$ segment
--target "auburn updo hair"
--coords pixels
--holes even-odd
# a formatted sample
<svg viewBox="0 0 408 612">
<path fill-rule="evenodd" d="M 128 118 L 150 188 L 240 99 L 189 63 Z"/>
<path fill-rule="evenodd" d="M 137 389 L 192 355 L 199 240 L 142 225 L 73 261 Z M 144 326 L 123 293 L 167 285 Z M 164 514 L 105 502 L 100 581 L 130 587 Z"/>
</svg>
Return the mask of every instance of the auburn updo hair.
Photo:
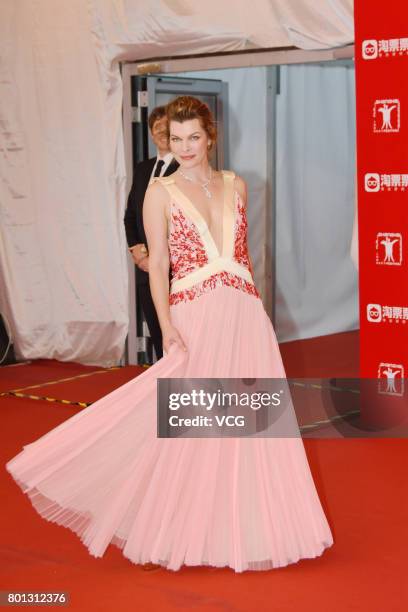
<svg viewBox="0 0 408 612">
<path fill-rule="evenodd" d="M 181 123 L 187 120 L 198 119 L 202 128 L 206 131 L 207 135 L 210 140 L 210 144 L 207 150 L 211 151 L 216 144 L 217 136 L 217 130 L 215 121 L 212 113 L 207 104 L 192 96 L 180 96 L 166 105 L 166 114 L 168 122 L 168 136 L 170 136 L 170 121 L 176 121 Z"/>
</svg>

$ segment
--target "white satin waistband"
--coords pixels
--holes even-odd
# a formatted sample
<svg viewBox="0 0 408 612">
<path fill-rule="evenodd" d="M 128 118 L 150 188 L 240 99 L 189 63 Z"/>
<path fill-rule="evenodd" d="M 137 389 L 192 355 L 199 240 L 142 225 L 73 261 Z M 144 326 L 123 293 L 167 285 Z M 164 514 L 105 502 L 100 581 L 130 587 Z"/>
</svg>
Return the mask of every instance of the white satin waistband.
<svg viewBox="0 0 408 612">
<path fill-rule="evenodd" d="M 188 274 L 182 278 L 174 280 L 171 283 L 170 293 L 174 293 L 191 287 L 198 283 L 210 278 L 213 274 L 224 271 L 232 273 L 244 279 L 249 283 L 254 284 L 250 271 L 248 269 L 237 262 L 229 258 L 217 257 L 207 264 L 200 268 Z"/>
</svg>

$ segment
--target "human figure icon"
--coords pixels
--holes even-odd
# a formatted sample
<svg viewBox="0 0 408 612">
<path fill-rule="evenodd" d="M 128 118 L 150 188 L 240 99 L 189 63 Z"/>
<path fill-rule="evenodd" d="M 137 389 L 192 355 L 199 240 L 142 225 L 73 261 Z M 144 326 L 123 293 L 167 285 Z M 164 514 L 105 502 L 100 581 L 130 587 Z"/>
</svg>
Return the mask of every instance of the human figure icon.
<svg viewBox="0 0 408 612">
<path fill-rule="evenodd" d="M 387 369 L 384 369 L 382 373 L 386 376 L 387 380 L 387 383 L 386 392 L 391 393 L 396 393 L 397 391 L 395 385 L 395 380 L 396 376 L 400 373 L 398 369 L 394 369 L 389 366 L 388 365 Z"/>
<path fill-rule="evenodd" d="M 381 130 L 392 129 L 391 118 L 391 113 L 393 109 L 397 107 L 397 105 L 396 104 L 392 105 L 387 104 L 389 103 L 385 103 L 377 109 L 382 114 L 383 120 L 382 127 L 381 125 Z"/>
<path fill-rule="evenodd" d="M 393 240 L 388 236 L 387 236 L 382 240 L 381 239 L 380 244 L 384 246 L 385 251 L 385 255 L 384 262 L 395 262 L 393 250 L 394 246 L 394 244 L 398 242 L 397 238 Z"/>
</svg>

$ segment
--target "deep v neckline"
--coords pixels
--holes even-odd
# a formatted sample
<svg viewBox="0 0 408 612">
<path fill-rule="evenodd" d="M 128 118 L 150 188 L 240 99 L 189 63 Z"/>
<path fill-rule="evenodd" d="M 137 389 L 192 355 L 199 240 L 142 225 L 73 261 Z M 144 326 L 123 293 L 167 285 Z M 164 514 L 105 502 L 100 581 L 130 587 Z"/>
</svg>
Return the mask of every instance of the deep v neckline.
<svg viewBox="0 0 408 612">
<path fill-rule="evenodd" d="M 226 177 L 223 171 L 223 194 L 222 217 L 222 222 L 221 249 L 218 248 L 208 224 L 201 213 L 193 203 L 191 199 L 187 196 L 174 181 L 173 185 L 180 197 L 187 205 L 187 212 L 190 207 L 194 211 L 193 221 L 197 226 L 200 233 L 202 228 L 205 230 L 206 238 L 211 244 L 211 249 L 213 249 L 217 257 L 220 257 L 225 250 L 225 233 L 226 209 L 227 205 L 226 198 Z M 200 223 L 196 223 L 198 218 Z M 196 219 L 194 219 L 195 215 Z"/>
</svg>

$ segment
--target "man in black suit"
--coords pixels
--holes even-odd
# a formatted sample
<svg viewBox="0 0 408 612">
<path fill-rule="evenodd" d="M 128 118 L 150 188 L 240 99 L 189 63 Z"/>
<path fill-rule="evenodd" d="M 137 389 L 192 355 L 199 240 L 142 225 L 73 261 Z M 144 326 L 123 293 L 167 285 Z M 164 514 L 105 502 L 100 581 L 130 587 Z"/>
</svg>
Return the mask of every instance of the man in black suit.
<svg viewBox="0 0 408 612">
<path fill-rule="evenodd" d="M 142 212 L 145 193 L 151 179 L 157 176 L 168 176 L 177 170 L 178 164 L 169 150 L 166 113 L 165 106 L 154 108 L 149 117 L 148 121 L 152 139 L 157 147 L 157 156 L 136 164 L 133 175 L 133 183 L 129 195 L 124 221 L 128 246 L 137 267 L 136 282 L 137 298 L 140 302 L 146 320 L 158 360 L 163 356 L 162 336 L 160 327 L 150 290 L 148 268 L 148 261 L 147 242 L 143 224 L 143 216 Z"/>
</svg>

